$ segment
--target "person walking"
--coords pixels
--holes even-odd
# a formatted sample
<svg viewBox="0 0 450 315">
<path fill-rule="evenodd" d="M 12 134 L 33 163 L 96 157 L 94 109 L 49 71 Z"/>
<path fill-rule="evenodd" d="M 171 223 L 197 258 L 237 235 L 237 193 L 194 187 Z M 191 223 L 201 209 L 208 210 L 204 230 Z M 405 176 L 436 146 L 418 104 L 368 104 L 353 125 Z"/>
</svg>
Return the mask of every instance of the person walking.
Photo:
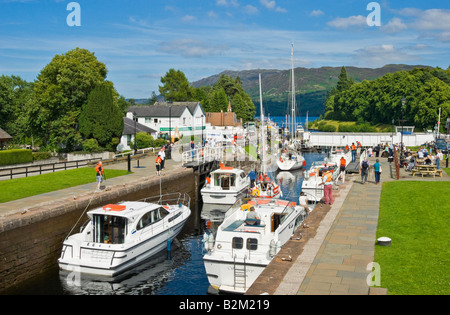
<svg viewBox="0 0 450 315">
<path fill-rule="evenodd" d="M 155 164 L 156 166 L 156 172 L 157 176 L 160 176 L 161 174 L 161 161 L 162 161 L 160 156 L 158 155 L 156 158 Z"/>
<path fill-rule="evenodd" d="M 375 182 L 377 185 L 380 181 L 381 170 L 381 166 L 379 162 L 379 159 L 376 159 L 376 163 L 373 165 L 375 176 Z"/>
<path fill-rule="evenodd" d="M 340 173 L 339 177 L 342 179 L 342 183 L 345 183 L 345 174 L 346 164 L 346 160 L 344 156 L 342 156 L 340 160 Z"/>
<path fill-rule="evenodd" d="M 365 184 L 367 181 L 368 174 L 369 172 L 370 164 L 367 160 L 367 158 L 366 158 L 361 162 L 360 166 L 361 182 L 363 184 Z"/>
<path fill-rule="evenodd" d="M 324 185 L 324 192 L 325 204 L 333 205 L 332 186 L 332 175 L 331 171 L 326 171 L 323 175 L 321 184 L 320 182 L 319 185 L 319 186 Z"/>
<path fill-rule="evenodd" d="M 250 173 L 248 174 L 250 181 L 250 188 L 252 189 L 254 187 L 256 179 L 256 172 L 252 169 Z"/>
<path fill-rule="evenodd" d="M 352 162 L 355 162 L 356 160 L 357 153 L 356 149 L 357 150 L 355 145 L 356 144 L 352 143 L 351 148 Z"/>
<path fill-rule="evenodd" d="M 165 146 L 162 146 L 160 151 L 159 151 L 158 155 L 161 159 L 161 163 L 160 170 L 163 170 L 164 169 L 165 157 Z"/>
<path fill-rule="evenodd" d="M 440 165 L 439 164 L 442 159 L 443 161 L 443 155 L 441 151 L 442 150 L 437 150 L 435 164 L 436 162 L 436 168 L 439 169 L 440 169 Z"/>
<path fill-rule="evenodd" d="M 97 187 L 97 192 L 101 191 L 101 184 L 103 180 L 103 177 L 104 171 L 102 167 L 102 162 L 100 161 L 98 161 L 95 170 L 96 171 Z"/>
</svg>

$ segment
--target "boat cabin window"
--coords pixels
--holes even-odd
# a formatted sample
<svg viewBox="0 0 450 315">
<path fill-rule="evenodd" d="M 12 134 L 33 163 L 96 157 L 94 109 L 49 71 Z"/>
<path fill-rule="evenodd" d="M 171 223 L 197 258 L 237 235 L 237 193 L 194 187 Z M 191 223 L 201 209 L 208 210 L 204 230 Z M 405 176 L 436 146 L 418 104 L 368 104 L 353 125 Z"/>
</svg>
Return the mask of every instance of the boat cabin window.
<svg viewBox="0 0 450 315">
<path fill-rule="evenodd" d="M 104 215 L 94 215 L 93 218 L 94 231 L 93 235 L 95 243 L 116 244 L 123 244 L 125 241 L 125 236 L 127 233 L 127 219 L 123 217 L 118 216 Z"/>
<path fill-rule="evenodd" d="M 254 238 L 249 238 L 248 237 L 246 246 L 247 250 L 257 250 L 258 244 L 258 240 Z"/>
<path fill-rule="evenodd" d="M 236 179 L 236 175 L 235 174 L 231 174 L 217 173 L 219 174 L 215 174 L 214 179 L 215 186 L 220 187 L 224 190 L 229 190 L 230 188 L 235 186 Z"/>
<path fill-rule="evenodd" d="M 137 225 L 136 230 L 140 230 L 148 226 L 152 225 L 152 224 L 161 220 L 169 214 L 167 210 L 162 207 L 159 208 L 151 211 L 150 211 L 142 216 Z"/>
<path fill-rule="evenodd" d="M 240 237 L 234 237 L 232 240 L 232 248 L 235 249 L 242 249 L 243 247 L 243 239 Z"/>
</svg>

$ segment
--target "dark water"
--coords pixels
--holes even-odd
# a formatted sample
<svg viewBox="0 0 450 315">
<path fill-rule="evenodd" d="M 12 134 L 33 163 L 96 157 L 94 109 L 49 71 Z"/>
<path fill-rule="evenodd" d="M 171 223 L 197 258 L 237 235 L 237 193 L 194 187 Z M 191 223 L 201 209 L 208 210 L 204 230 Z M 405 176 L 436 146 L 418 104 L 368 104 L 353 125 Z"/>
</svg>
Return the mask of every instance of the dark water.
<svg viewBox="0 0 450 315">
<path fill-rule="evenodd" d="M 192 199 L 191 206 L 192 214 L 185 226 L 173 244 L 170 253 L 165 250 L 155 257 L 139 266 L 120 279 L 113 282 L 99 281 L 95 279 L 87 279 L 83 278 L 75 284 L 73 280 L 66 274 L 60 274 L 56 263 L 54 269 L 46 274 L 19 288 L 9 293 L 16 294 L 43 295 L 165 295 L 206 295 L 209 286 L 202 259 L 202 239 L 208 218 L 212 216 L 221 216 L 219 212 L 205 205 L 200 202 L 196 204 Z M 303 169 L 291 172 L 279 172 L 269 173 L 269 176 L 279 184 L 283 193 L 283 199 L 297 201 L 303 180 Z M 305 153 L 304 156 L 307 162 L 306 169 L 316 160 L 322 160 L 325 155 L 316 153 Z"/>
</svg>

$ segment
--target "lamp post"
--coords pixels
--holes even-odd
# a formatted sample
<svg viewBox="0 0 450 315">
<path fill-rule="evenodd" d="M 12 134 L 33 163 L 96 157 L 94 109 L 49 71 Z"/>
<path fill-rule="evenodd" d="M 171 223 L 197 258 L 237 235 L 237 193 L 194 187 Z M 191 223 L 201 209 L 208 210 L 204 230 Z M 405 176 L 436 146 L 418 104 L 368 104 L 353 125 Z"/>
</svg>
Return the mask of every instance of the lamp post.
<svg viewBox="0 0 450 315">
<path fill-rule="evenodd" d="M 171 113 L 172 103 L 173 102 L 169 101 L 169 142 L 171 142 Z"/>
<path fill-rule="evenodd" d="M 136 155 L 137 147 L 137 136 L 136 138 L 137 132 L 137 113 L 135 112 L 133 112 L 134 128 L 135 129 L 134 132 L 134 155 Z"/>
<path fill-rule="evenodd" d="M 202 147 L 204 147 L 204 143 L 203 130 L 203 120 L 204 116 L 202 113 L 201 117 L 202 127 Z"/>
<path fill-rule="evenodd" d="M 401 124 L 402 122 L 401 137 L 401 146 L 400 163 L 400 167 L 404 166 L 403 165 L 403 139 L 404 127 L 404 111 L 406 103 L 406 99 L 404 96 L 401 101 L 402 103 L 402 108 L 401 106 L 402 114 L 402 119 Z"/>
</svg>

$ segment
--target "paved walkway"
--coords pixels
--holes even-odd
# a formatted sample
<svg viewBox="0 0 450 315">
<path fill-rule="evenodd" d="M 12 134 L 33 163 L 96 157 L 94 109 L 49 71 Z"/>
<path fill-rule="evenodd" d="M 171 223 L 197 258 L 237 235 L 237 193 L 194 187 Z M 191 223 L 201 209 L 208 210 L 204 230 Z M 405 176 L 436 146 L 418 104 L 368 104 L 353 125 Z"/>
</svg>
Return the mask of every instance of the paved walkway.
<svg viewBox="0 0 450 315">
<path fill-rule="evenodd" d="M 0 221 L 2 217 L 15 213 L 21 212 L 29 208 L 33 207 L 60 199 L 65 199 L 71 196 L 81 196 L 93 193 L 97 186 L 97 182 L 87 184 L 73 187 L 25 198 L 18 200 L 2 203 L 0 203 Z M 129 183 L 137 181 L 143 178 L 156 176 L 155 161 L 155 156 L 148 156 L 140 160 L 139 164 L 142 168 L 136 168 L 138 162 L 133 160 L 131 164 L 131 170 L 133 174 L 107 179 L 103 184 L 103 188 L 115 186 L 120 186 Z M 164 177 L 164 173 L 175 169 L 181 167 L 180 163 L 173 160 L 166 160 L 165 164 L 165 168 L 162 172 Z M 127 162 L 121 162 L 116 164 L 104 165 L 104 169 L 116 169 L 127 170 L 128 167 Z M 95 171 L 93 168 L 92 172 L 94 181 L 95 179 Z"/>
<path fill-rule="evenodd" d="M 373 174 L 372 172 L 368 183 L 362 185 L 360 175 L 347 176 L 347 180 L 351 181 L 351 185 L 345 185 L 338 197 L 321 223 L 314 238 L 310 239 L 305 245 L 302 252 L 289 270 L 276 290 L 274 294 L 287 295 L 331 295 L 335 294 L 344 295 L 369 295 L 367 280 L 373 270 L 367 266 L 374 261 L 374 256 L 380 199 L 382 184 L 375 185 Z M 449 177 L 444 173 L 444 177 L 414 178 L 402 169 L 400 174 L 401 180 L 448 181 Z M 385 158 L 379 158 L 383 170 L 381 178 L 381 182 L 391 181 L 388 163 Z M 370 289 L 370 294 L 387 294 L 385 289 Z M 370 158 L 371 165 L 375 162 L 375 158 Z"/>
</svg>

